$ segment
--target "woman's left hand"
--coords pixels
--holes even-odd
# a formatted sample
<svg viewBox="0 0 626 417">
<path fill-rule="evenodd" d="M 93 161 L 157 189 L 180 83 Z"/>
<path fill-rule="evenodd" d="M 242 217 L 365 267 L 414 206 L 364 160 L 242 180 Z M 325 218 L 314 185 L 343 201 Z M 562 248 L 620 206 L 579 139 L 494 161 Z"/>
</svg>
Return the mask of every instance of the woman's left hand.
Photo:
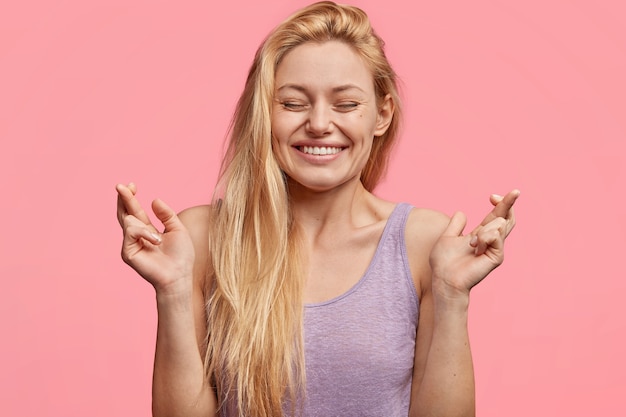
<svg viewBox="0 0 626 417">
<path fill-rule="evenodd" d="M 515 225 L 513 206 L 520 194 L 519 190 L 514 190 L 502 197 L 493 194 L 490 200 L 495 207 L 470 234 L 463 235 L 463 230 L 466 224 L 466 216 L 458 211 L 450 220 L 449 224 L 431 251 L 430 259 L 433 281 L 433 291 L 449 297 L 454 297 L 458 295 L 467 296 L 472 287 L 479 283 L 483 279 L 494 269 L 501 264 L 504 258 L 504 241 Z"/>
</svg>

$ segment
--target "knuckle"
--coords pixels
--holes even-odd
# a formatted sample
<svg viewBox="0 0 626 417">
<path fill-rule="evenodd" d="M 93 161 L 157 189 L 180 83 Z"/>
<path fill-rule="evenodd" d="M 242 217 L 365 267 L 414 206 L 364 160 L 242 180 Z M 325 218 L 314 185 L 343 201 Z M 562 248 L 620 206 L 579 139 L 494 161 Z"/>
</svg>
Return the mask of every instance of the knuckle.
<svg viewBox="0 0 626 417">
<path fill-rule="evenodd" d="M 123 223 L 124 219 L 130 215 L 125 211 L 127 210 L 119 210 L 117 213 L 117 217 L 120 224 Z"/>
<path fill-rule="evenodd" d="M 135 223 L 135 217 L 131 215 L 125 215 L 123 219 L 123 226 L 128 232 L 128 229 L 132 227 Z"/>
</svg>

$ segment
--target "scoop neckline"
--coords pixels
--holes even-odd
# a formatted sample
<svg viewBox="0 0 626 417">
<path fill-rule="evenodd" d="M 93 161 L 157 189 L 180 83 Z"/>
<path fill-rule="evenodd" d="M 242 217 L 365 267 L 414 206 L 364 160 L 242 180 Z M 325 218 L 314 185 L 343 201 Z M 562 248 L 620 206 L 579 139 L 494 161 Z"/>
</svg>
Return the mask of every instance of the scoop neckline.
<svg viewBox="0 0 626 417">
<path fill-rule="evenodd" d="M 390 220 L 397 215 L 397 213 L 402 205 L 402 203 L 396 203 L 386 222 L 384 229 L 380 236 L 376 249 L 368 266 L 363 274 L 355 284 L 343 293 L 330 299 L 323 301 L 312 303 L 304 303 L 304 308 L 312 308 L 321 307 L 338 302 L 356 292 L 361 285 L 366 281 L 371 271 L 379 258 L 383 243 L 386 240 L 387 236 L 390 232 L 391 224 Z"/>
</svg>

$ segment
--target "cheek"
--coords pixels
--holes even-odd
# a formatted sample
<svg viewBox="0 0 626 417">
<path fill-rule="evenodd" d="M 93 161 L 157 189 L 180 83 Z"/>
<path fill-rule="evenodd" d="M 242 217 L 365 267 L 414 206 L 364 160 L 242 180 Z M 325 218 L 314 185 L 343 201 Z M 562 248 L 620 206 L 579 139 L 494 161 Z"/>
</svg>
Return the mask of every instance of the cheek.
<svg viewBox="0 0 626 417">
<path fill-rule="evenodd" d="M 272 117 L 271 124 L 272 133 L 274 141 L 279 143 L 287 141 L 290 134 L 296 124 L 294 118 L 289 115 L 285 114 L 278 114 Z"/>
<path fill-rule="evenodd" d="M 355 139 L 367 141 L 373 139 L 376 125 L 376 118 L 372 116 L 369 112 L 362 112 L 356 113 L 350 114 L 337 123 L 339 128 L 350 136 L 354 136 Z"/>
<path fill-rule="evenodd" d="M 284 143 L 284 139 L 285 135 L 284 130 L 280 124 L 272 120 L 271 128 L 272 136 L 272 147 L 275 154 L 280 151 L 280 146 Z"/>
<path fill-rule="evenodd" d="M 271 143 L 273 156 L 281 170 L 284 170 L 285 166 L 285 157 L 286 151 L 284 147 L 286 142 L 280 140 L 279 137 L 280 133 L 275 131 L 273 127 L 272 132 L 272 136 Z"/>
</svg>

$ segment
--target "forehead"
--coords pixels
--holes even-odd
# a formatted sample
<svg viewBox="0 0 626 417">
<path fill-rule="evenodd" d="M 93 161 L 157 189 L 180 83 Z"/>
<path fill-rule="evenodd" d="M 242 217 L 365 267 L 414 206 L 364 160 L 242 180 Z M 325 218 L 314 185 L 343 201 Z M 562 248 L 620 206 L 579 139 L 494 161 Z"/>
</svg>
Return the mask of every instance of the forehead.
<svg viewBox="0 0 626 417">
<path fill-rule="evenodd" d="M 345 85 L 354 85 L 366 92 L 374 92 L 374 83 L 372 73 L 359 54 L 343 42 L 332 41 L 321 43 L 309 42 L 298 46 L 286 54 L 276 69 L 276 88 L 279 89 L 286 85 L 296 85 L 308 89 L 330 89 Z"/>
</svg>

